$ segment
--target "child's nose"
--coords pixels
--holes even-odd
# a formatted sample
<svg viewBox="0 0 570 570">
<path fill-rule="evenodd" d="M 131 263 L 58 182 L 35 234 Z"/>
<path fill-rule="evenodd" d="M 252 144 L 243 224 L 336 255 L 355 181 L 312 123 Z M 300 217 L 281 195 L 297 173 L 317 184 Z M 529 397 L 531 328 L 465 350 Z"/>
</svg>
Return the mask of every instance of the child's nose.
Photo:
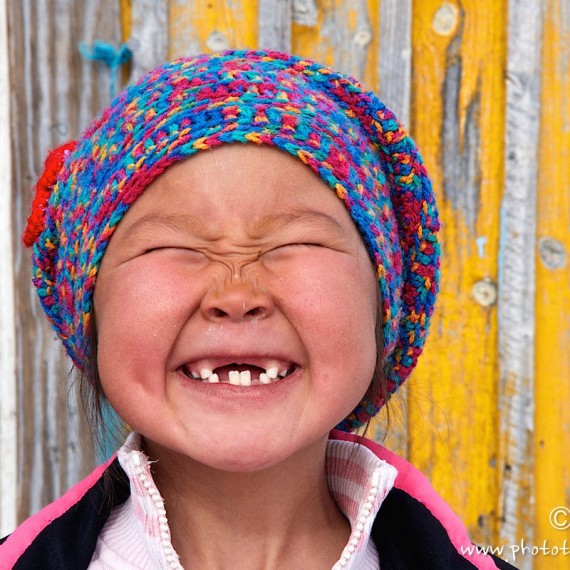
<svg viewBox="0 0 570 570">
<path fill-rule="evenodd" d="M 204 297 L 201 304 L 201 311 L 208 320 L 226 320 L 238 322 L 244 320 L 260 320 L 266 318 L 272 313 L 274 306 L 270 295 L 251 282 L 240 279 L 234 279 L 219 287 L 212 287 Z"/>
</svg>

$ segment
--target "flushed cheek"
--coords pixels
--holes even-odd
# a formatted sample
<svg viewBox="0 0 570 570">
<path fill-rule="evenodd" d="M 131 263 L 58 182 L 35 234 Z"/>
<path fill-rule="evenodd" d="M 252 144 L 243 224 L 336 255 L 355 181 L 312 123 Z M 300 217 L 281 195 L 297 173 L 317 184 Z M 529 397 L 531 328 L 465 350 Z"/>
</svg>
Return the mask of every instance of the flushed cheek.
<svg viewBox="0 0 570 570">
<path fill-rule="evenodd" d="M 299 331 L 309 335 L 319 342 L 322 348 L 331 347 L 330 351 L 334 353 L 334 346 L 343 347 L 348 346 L 375 349 L 376 293 L 376 283 L 372 268 L 349 257 L 325 251 L 321 255 L 309 257 L 293 269 L 280 274 L 280 288 L 275 294 L 276 301 Z"/>
<path fill-rule="evenodd" d="M 192 284 L 181 275 L 174 274 L 166 269 L 149 265 L 145 267 L 118 269 L 98 280 L 95 303 L 98 331 L 98 362 L 102 378 L 132 372 L 133 382 L 142 382 L 150 375 L 139 372 L 164 372 L 168 356 L 183 324 L 194 306 Z"/>
<path fill-rule="evenodd" d="M 308 354 L 312 380 L 316 398 L 325 398 L 348 414 L 364 394 L 371 380 L 376 362 L 375 326 L 376 316 L 376 283 L 373 271 L 365 257 L 360 265 L 356 259 L 325 252 L 321 255 L 311 258 L 310 263 L 300 264 L 295 271 L 287 272 L 282 278 L 282 298 L 277 300 L 299 335 Z"/>
</svg>

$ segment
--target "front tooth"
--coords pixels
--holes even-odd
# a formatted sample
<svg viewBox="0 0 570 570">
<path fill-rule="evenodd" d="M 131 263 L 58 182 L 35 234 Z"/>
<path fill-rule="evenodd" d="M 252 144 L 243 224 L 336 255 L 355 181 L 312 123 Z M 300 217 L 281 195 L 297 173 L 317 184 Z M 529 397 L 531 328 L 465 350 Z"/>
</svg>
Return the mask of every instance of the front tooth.
<svg viewBox="0 0 570 570">
<path fill-rule="evenodd" d="M 229 379 L 229 383 L 233 385 L 240 385 L 240 372 L 238 371 L 229 371 L 228 375 Z"/>
<path fill-rule="evenodd" d="M 261 373 L 259 377 L 259 381 L 263 384 L 267 384 L 271 383 L 271 380 L 266 373 Z"/>
<path fill-rule="evenodd" d="M 200 376 L 203 381 L 211 376 L 213 371 L 209 369 L 205 368 L 204 368 L 200 370 Z"/>
<path fill-rule="evenodd" d="M 211 383 L 217 383 L 219 382 L 219 378 L 218 374 L 214 373 L 212 374 L 211 374 L 208 380 Z"/>
<path fill-rule="evenodd" d="M 251 384 L 251 373 L 249 370 L 245 370 L 240 372 L 240 384 L 243 386 L 250 386 Z"/>
<path fill-rule="evenodd" d="M 276 367 L 271 367 L 266 370 L 266 372 L 267 376 L 271 379 L 273 379 L 277 378 L 278 372 L 278 368 Z"/>
</svg>

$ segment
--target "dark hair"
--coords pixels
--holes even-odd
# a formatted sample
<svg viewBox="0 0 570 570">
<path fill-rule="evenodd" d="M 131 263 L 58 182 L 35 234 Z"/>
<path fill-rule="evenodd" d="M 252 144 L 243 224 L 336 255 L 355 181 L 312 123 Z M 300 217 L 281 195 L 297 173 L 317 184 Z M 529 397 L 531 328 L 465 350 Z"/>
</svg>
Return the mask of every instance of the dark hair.
<svg viewBox="0 0 570 570">
<path fill-rule="evenodd" d="M 114 451 L 123 443 L 130 429 L 126 423 L 120 419 L 105 396 L 99 373 L 97 362 L 98 354 L 98 337 L 95 308 L 92 307 L 88 330 L 90 345 L 90 354 L 85 367 L 79 378 L 79 397 L 86 417 L 90 432 L 92 450 L 96 458 L 105 459 L 109 455 L 110 447 Z"/>
<path fill-rule="evenodd" d="M 91 442 L 96 457 L 102 458 L 109 454 L 109 447 L 118 448 L 124 441 L 130 429 L 128 425 L 118 417 L 105 395 L 99 374 L 97 362 L 98 348 L 98 338 L 95 307 L 92 307 L 88 333 L 90 341 L 90 354 L 84 370 L 79 377 L 79 395 L 91 434 Z M 366 395 L 370 400 L 376 401 L 379 396 L 387 407 L 388 396 L 387 385 L 382 356 L 383 348 L 382 322 L 383 318 L 380 292 L 378 288 L 377 315 L 375 329 L 377 356 L 374 372 Z M 359 432 L 366 434 L 371 426 L 372 418 L 365 425 Z M 384 429 L 384 438 L 389 425 L 389 414 Z"/>
</svg>

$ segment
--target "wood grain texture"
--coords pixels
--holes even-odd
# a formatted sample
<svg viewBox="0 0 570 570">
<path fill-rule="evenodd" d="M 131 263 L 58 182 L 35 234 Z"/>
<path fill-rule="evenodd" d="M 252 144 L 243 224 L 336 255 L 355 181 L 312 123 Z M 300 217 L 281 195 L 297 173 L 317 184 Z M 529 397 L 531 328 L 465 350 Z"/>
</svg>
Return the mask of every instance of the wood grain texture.
<svg viewBox="0 0 570 570">
<path fill-rule="evenodd" d="M 442 222 L 442 287 L 424 352 L 409 384 L 410 459 L 429 477 L 436 488 L 463 519 L 474 541 L 480 544 L 495 544 L 499 522 L 497 502 L 499 474 L 497 470 L 498 453 L 497 428 L 499 420 L 497 408 L 497 306 L 498 215 L 503 179 L 504 87 L 506 2 L 445 2 L 430 0 L 413 4 L 412 31 L 412 133 L 417 141 L 433 180 Z"/>
<path fill-rule="evenodd" d="M 536 287 L 535 307 L 536 319 L 535 370 L 535 426 L 534 441 L 536 460 L 534 465 L 535 485 L 535 543 L 561 546 L 568 533 L 553 528 L 549 520 L 550 512 L 557 506 L 570 507 L 570 349 L 570 195 L 568 184 L 570 177 L 570 50 L 570 3 L 566 0 L 547 0 L 544 12 L 542 60 L 541 65 L 542 77 L 538 171 Z M 570 556 L 535 556 L 535 568 L 542 570 L 570 570 Z"/>
<path fill-rule="evenodd" d="M 9 3 L 9 13 L 11 68 L 13 74 L 11 119 L 14 174 L 13 196 L 15 229 L 15 237 L 21 235 L 33 196 L 33 185 L 40 172 L 47 150 L 77 135 L 103 106 L 109 102 L 109 70 L 103 63 L 82 61 L 77 46 L 81 41 L 89 46 L 97 39 L 118 44 L 120 40 L 118 5 L 115 0 L 89 0 L 80 4 L 69 0 L 24 0 Z M 20 488 L 18 516 L 21 520 L 61 494 L 84 475 L 91 466 L 91 453 L 79 434 L 85 431 L 75 395 L 70 393 L 69 377 L 70 366 L 63 349 L 44 316 L 31 285 L 30 253 L 22 250 L 19 239 L 15 254 L 16 277 L 18 401 L 18 477 Z"/>
<path fill-rule="evenodd" d="M 264 49 L 290 52 L 292 44 L 291 32 L 293 15 L 293 0 L 258 0 L 258 47 Z"/>
<path fill-rule="evenodd" d="M 14 236 L 12 216 L 12 164 L 10 114 L 10 83 L 8 48 L 7 3 L 0 1 L 0 202 L 2 206 L 0 210 L 0 297 L 0 453 L 1 460 L 0 477 L 0 536 L 4 536 L 16 526 L 17 498 L 18 493 L 17 452 L 17 399 L 15 335 L 14 271 L 13 256 Z"/>
<path fill-rule="evenodd" d="M 411 0 L 381 0 L 376 20 L 378 32 L 377 45 L 377 92 L 381 100 L 395 113 L 399 120 L 409 130 L 411 94 Z M 406 382 L 380 413 L 374 421 L 374 437 L 379 440 L 383 438 L 383 444 L 403 457 L 409 457 L 408 408 L 408 386 Z"/>
<path fill-rule="evenodd" d="M 409 127 L 410 111 L 411 81 L 411 30 L 412 4 L 411 0 L 380 0 L 378 31 L 379 36 L 378 43 L 378 93 L 381 99 L 396 115 L 405 126 Z"/>
<path fill-rule="evenodd" d="M 533 445 L 534 413 L 535 275 L 535 257 L 533 253 L 536 241 L 536 199 L 538 144 L 540 109 L 541 8 L 538 3 L 526 0 L 510 0 L 509 4 L 505 152 L 505 182 L 501 213 L 501 227 L 499 269 L 499 321 L 500 381 L 499 407 L 501 411 L 501 464 L 503 475 L 501 483 L 502 524 L 499 533 L 500 543 L 511 544 L 523 538 L 532 544 L 534 538 L 534 497 L 533 486 L 534 452 Z M 533 567 L 532 557 L 526 557 L 519 564 L 522 569 Z"/>
<path fill-rule="evenodd" d="M 293 38 L 292 49 L 294 53 L 331 66 L 337 70 L 351 75 L 362 81 L 370 88 L 377 88 L 377 36 L 375 32 L 378 10 L 378 0 L 325 0 L 318 3 L 317 26 L 308 26 L 297 22 L 293 22 Z"/>
<path fill-rule="evenodd" d="M 292 14 L 293 20 L 296 23 L 303 26 L 317 26 L 318 8 L 315 0 L 293 0 Z"/>
<path fill-rule="evenodd" d="M 129 11 L 131 18 L 129 29 L 130 33 L 127 43 L 133 54 L 131 69 L 130 81 L 134 82 L 144 74 L 167 60 L 168 54 L 168 0 L 132 0 Z"/>
<path fill-rule="evenodd" d="M 82 61 L 76 43 L 102 39 L 116 43 L 136 36 L 144 53 L 136 54 L 134 76 L 163 59 L 230 48 L 271 47 L 290 50 L 356 76 L 379 94 L 407 126 L 418 143 L 433 179 L 443 223 L 443 282 L 429 338 L 407 388 L 394 397 L 386 446 L 410 457 L 459 514 L 477 544 L 544 543 L 561 546 L 566 534 L 551 527 L 548 514 L 556 506 L 570 507 L 570 264 L 570 97 L 570 0 L 397 0 L 121 0 L 24 0 L 8 3 L 12 105 L 13 223 L 17 364 L 19 520 L 60 494 L 90 467 L 90 455 L 78 435 L 85 427 L 74 395 L 68 412 L 68 365 L 60 345 L 45 320 L 30 284 L 29 252 L 21 251 L 19 239 L 46 149 L 75 135 L 109 99 L 109 72 L 102 63 Z M 570 557 L 529 556 L 517 559 L 518 568 L 570 569 Z M 368 434 L 382 439 L 386 417 L 383 412 Z M 2 491 L 0 514 L 4 525 L 10 499 Z M 6 477 L 4 446 L 0 485 L 14 486 Z M 9 428 L 2 419 L 0 445 Z M 10 408 L 2 393 L 1 414 Z M 0 245 L 0 264 L 8 258 Z M 147 15 L 159 8 L 159 18 Z"/>
<path fill-rule="evenodd" d="M 173 58 L 207 52 L 214 52 L 234 48 L 253 48 L 257 47 L 258 21 L 258 2 L 254 0 L 189 0 L 184 2 L 174 1 L 169 2 L 170 11 L 169 22 L 169 57 Z"/>
</svg>

